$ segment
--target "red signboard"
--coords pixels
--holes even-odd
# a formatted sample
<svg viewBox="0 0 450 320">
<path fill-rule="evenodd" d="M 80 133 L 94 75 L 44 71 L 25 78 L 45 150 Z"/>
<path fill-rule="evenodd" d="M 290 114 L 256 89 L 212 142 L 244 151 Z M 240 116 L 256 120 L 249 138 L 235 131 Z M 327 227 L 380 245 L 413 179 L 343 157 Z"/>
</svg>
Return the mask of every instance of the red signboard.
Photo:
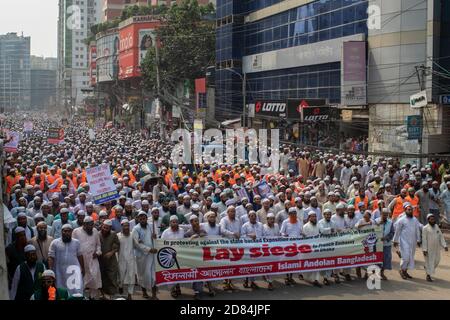
<svg viewBox="0 0 450 320">
<path fill-rule="evenodd" d="M 119 53 L 119 79 L 122 80 L 135 77 L 140 77 L 141 75 L 140 65 L 139 63 L 142 44 L 140 42 L 140 31 L 145 29 L 152 30 L 156 29 L 160 25 L 160 21 L 149 21 L 145 22 L 145 19 L 137 19 L 140 17 L 134 17 L 135 21 L 131 20 L 129 24 L 125 24 L 119 27 L 119 36 L 120 40 Z"/>
</svg>

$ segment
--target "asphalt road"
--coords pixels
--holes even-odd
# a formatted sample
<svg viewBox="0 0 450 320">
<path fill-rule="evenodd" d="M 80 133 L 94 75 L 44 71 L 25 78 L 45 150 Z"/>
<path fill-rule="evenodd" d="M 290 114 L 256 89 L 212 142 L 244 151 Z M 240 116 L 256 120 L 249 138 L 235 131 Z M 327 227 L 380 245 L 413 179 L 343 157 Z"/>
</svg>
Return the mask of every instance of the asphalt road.
<svg viewBox="0 0 450 320">
<path fill-rule="evenodd" d="M 330 286 L 325 286 L 318 288 L 305 281 L 295 278 L 297 285 L 288 287 L 284 283 L 283 276 L 274 277 L 274 291 L 267 291 L 267 283 L 258 278 L 256 282 L 261 289 L 247 289 L 242 286 L 243 279 L 232 280 L 237 290 L 233 292 L 223 290 L 221 281 L 213 282 L 216 289 L 216 296 L 212 298 L 208 296 L 206 288 L 201 300 L 257 300 L 261 299 L 280 300 L 316 299 L 323 300 L 332 299 L 353 300 L 391 300 L 395 299 L 404 300 L 416 299 L 421 300 L 450 300 L 450 252 L 441 251 L 441 262 L 434 277 L 434 282 L 430 283 L 425 280 L 424 259 L 422 252 L 418 247 L 415 255 L 416 263 L 415 269 L 409 272 L 413 279 L 403 280 L 398 273 L 399 267 L 399 256 L 393 252 L 393 270 L 386 271 L 387 281 L 381 281 L 381 290 L 371 290 L 367 288 L 366 280 L 357 278 L 353 268 L 352 273 L 352 281 L 348 282 L 342 278 L 340 284 L 335 284 L 332 279 Z M 176 300 L 192 300 L 194 295 L 190 284 L 182 284 L 181 288 L 182 294 Z M 159 288 L 158 298 L 162 300 L 173 300 L 166 285 Z M 136 286 L 136 292 L 132 299 L 139 300 L 143 299 L 140 291 Z M 445 232 L 447 242 L 450 246 L 450 232 Z"/>
</svg>

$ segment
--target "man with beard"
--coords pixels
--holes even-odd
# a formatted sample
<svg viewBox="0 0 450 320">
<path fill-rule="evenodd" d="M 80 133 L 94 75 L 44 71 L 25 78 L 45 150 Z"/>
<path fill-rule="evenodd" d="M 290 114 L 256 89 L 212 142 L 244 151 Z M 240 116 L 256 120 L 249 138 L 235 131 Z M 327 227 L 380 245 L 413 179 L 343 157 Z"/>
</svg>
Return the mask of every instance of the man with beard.
<svg viewBox="0 0 450 320">
<path fill-rule="evenodd" d="M 27 244 L 27 239 L 25 234 L 25 230 L 23 227 L 17 226 L 14 231 L 15 237 L 14 241 L 7 246 L 5 250 L 6 250 L 7 263 L 8 275 L 9 285 L 11 283 L 14 273 L 16 269 L 21 263 L 25 261 L 24 249 Z"/>
<path fill-rule="evenodd" d="M 347 229 L 351 229 L 355 228 L 356 223 L 360 220 L 362 216 L 358 215 L 359 216 L 355 215 L 355 207 L 350 205 L 347 209 L 347 213 L 344 218 L 345 220 L 345 228 Z"/>
<path fill-rule="evenodd" d="M 426 281 L 433 282 L 431 276 L 435 274 L 435 270 L 438 266 L 440 261 L 441 252 L 441 247 L 445 249 L 446 252 L 448 252 L 448 248 L 444 237 L 437 223 L 435 216 L 432 213 L 427 215 L 428 224 L 423 227 L 422 234 L 422 241 L 423 247 L 422 249 L 425 259 Z"/>
<path fill-rule="evenodd" d="M 76 220 L 72 222 L 73 228 L 75 229 L 83 226 L 84 220 L 84 219 L 86 216 L 86 212 L 83 210 L 79 210 L 76 214 Z"/>
<path fill-rule="evenodd" d="M 400 195 L 396 197 L 392 200 L 388 206 L 389 209 L 392 215 L 392 218 L 394 222 L 404 211 L 403 205 L 408 202 L 407 201 L 406 199 L 407 195 L 407 190 L 405 189 L 401 189 Z"/>
<path fill-rule="evenodd" d="M 122 232 L 118 233 L 118 238 L 120 243 L 120 247 L 118 255 L 119 271 L 120 276 L 119 280 L 120 292 L 123 292 L 124 288 L 127 293 L 127 299 L 132 301 L 132 296 L 134 291 L 136 272 L 136 264 L 134 248 L 134 241 L 131 235 L 130 230 L 130 225 L 128 220 L 124 219 L 121 222 L 122 228 Z"/>
<path fill-rule="evenodd" d="M 87 202 L 86 205 L 86 216 L 88 216 L 92 218 L 94 222 L 98 220 L 98 216 L 97 214 L 94 210 L 94 206 L 92 202 Z"/>
<path fill-rule="evenodd" d="M 147 215 L 144 211 L 140 211 L 138 215 L 138 222 L 140 223 L 135 226 L 132 232 L 132 236 L 135 250 L 137 271 L 138 282 L 142 289 L 144 299 L 150 299 L 146 291 L 151 289 L 152 293 L 151 300 L 157 300 L 156 292 L 155 273 L 155 255 L 157 252 L 154 241 L 157 239 L 157 232 L 154 228 L 154 224 L 148 224 L 148 219 Z"/>
<path fill-rule="evenodd" d="M 183 198 L 183 205 L 178 207 L 177 208 L 177 213 L 185 216 L 187 214 L 191 212 L 191 199 L 189 195 L 185 195 Z"/>
<path fill-rule="evenodd" d="M 46 270 L 42 274 L 41 285 L 35 290 L 31 300 L 43 301 L 62 300 L 69 300 L 69 294 L 65 288 L 56 288 L 56 280 L 55 273 L 51 270 Z"/>
<path fill-rule="evenodd" d="M 201 226 L 199 222 L 199 218 L 194 214 L 190 216 L 190 223 L 191 225 L 189 229 L 185 232 L 184 237 L 187 238 L 194 239 L 208 236 L 208 234 Z M 193 282 L 192 286 L 194 293 L 194 299 L 197 300 L 199 299 L 201 294 L 203 291 L 203 282 Z M 209 288 L 210 292 L 212 292 L 210 286 Z M 210 294 L 214 296 L 214 293 Z"/>
<path fill-rule="evenodd" d="M 160 212 L 159 216 L 161 217 L 162 220 L 165 216 L 170 216 L 171 214 L 169 206 L 169 202 L 170 202 L 168 198 L 165 198 L 161 204 L 161 207 L 159 207 Z M 176 204 L 175 206 L 175 211 L 176 209 Z"/>
<path fill-rule="evenodd" d="M 419 222 L 424 225 L 428 222 L 427 221 L 426 217 L 430 212 L 430 208 L 431 196 L 429 190 L 429 186 L 428 182 L 423 181 L 421 185 L 423 189 L 417 190 L 416 195 L 419 199 L 419 205 L 420 211 Z"/>
<path fill-rule="evenodd" d="M 83 257 L 85 274 L 84 279 L 84 288 L 88 290 L 90 299 L 96 299 L 98 296 L 98 291 L 102 286 L 100 270 L 98 258 L 102 254 L 101 249 L 100 240 L 98 232 L 94 227 L 94 220 L 90 217 L 84 217 L 82 226 L 77 228 L 73 231 L 72 238 L 80 241 L 80 252 Z"/>
<path fill-rule="evenodd" d="M 66 224 L 71 224 L 69 220 L 69 211 L 67 208 L 63 208 L 62 210 L 61 208 L 60 219 L 56 220 L 53 222 L 51 236 L 56 239 L 60 237 L 61 237 L 62 231 L 62 226 Z"/>
<path fill-rule="evenodd" d="M 420 247 L 420 243 L 421 239 L 420 234 L 420 223 L 413 215 L 413 209 L 410 203 L 405 203 L 404 205 L 405 213 L 394 223 L 395 232 L 393 242 L 394 240 L 394 247 L 398 248 L 400 244 L 400 255 L 401 257 L 399 273 L 404 280 L 413 278 L 407 273 L 407 269 L 414 269 L 415 263 L 414 259 L 416 244 Z"/>
<path fill-rule="evenodd" d="M 308 214 L 308 221 L 303 227 L 303 234 L 307 237 L 314 237 L 319 235 L 320 234 L 319 227 L 317 224 L 317 216 L 315 212 L 311 210 Z M 313 281 L 317 287 L 319 283 L 320 273 L 320 272 L 315 271 L 317 272 L 310 272 L 306 274 L 310 281 Z M 323 282 L 325 285 L 329 285 L 329 282 L 327 278 L 327 274 L 325 272 Z"/>
<path fill-rule="evenodd" d="M 174 201 L 170 201 L 169 204 L 169 210 L 170 214 L 163 217 L 161 224 L 161 230 L 162 232 L 169 227 L 170 223 L 170 218 L 175 215 L 178 219 L 178 223 L 181 224 L 187 224 L 187 222 L 185 216 L 181 214 L 177 213 L 177 209 L 176 204 Z"/>
<path fill-rule="evenodd" d="M 287 219 L 288 219 L 289 215 L 289 213 L 288 213 L 291 206 L 291 202 L 289 200 L 285 200 L 284 203 L 284 209 L 280 210 L 275 216 L 276 222 L 278 225 L 282 225 L 283 221 Z M 302 219 L 303 221 L 303 216 Z"/>
<path fill-rule="evenodd" d="M 35 196 L 33 201 L 32 202 L 33 206 L 32 207 L 27 209 L 27 211 L 26 211 L 28 216 L 33 218 L 35 215 L 42 212 L 41 209 L 42 201 L 40 197 L 36 196 Z"/>
<path fill-rule="evenodd" d="M 180 239 L 184 238 L 184 230 L 179 227 L 177 214 L 170 216 L 170 227 L 163 232 L 161 236 L 161 239 L 169 240 Z M 179 284 L 176 284 L 175 286 L 171 288 L 171 295 L 173 298 L 177 298 L 181 294 L 181 290 Z"/>
<path fill-rule="evenodd" d="M 103 295 L 107 294 L 111 296 L 118 293 L 118 284 L 117 282 L 119 275 L 118 261 L 117 260 L 116 253 L 119 251 L 120 245 L 117 235 L 112 229 L 112 224 L 111 220 L 105 220 L 101 228 L 100 235 L 101 250 L 102 254 L 99 260 L 100 266 L 101 275 L 102 287 L 101 291 Z"/>
<path fill-rule="evenodd" d="M 217 215 L 214 211 L 209 211 L 204 215 L 204 219 L 208 222 L 201 223 L 201 227 L 207 232 L 208 236 L 210 236 L 217 237 L 222 235 L 220 226 L 217 222 Z"/>
<path fill-rule="evenodd" d="M 270 200 L 267 198 L 262 201 L 263 207 L 259 210 L 256 213 L 257 216 L 259 221 L 264 224 L 267 223 L 267 215 L 269 212 L 276 213 L 272 211 L 274 210 L 270 207 Z"/>
<path fill-rule="evenodd" d="M 385 270 L 392 270 L 392 240 L 394 236 L 394 226 L 392 221 L 389 217 L 389 209 L 383 208 L 381 213 L 381 217 L 377 218 L 374 222 L 378 225 L 382 225 L 383 229 L 383 235 L 381 239 L 383 242 L 383 263 L 380 275 L 383 280 L 388 280 L 384 273 Z"/>
<path fill-rule="evenodd" d="M 44 263 L 45 266 L 48 267 L 48 254 L 50 245 L 53 240 L 52 237 L 47 235 L 47 230 L 48 226 L 44 221 L 40 221 L 36 227 L 37 235 L 31 239 L 30 243 L 37 248 L 36 255 L 37 253 L 37 261 Z"/>
<path fill-rule="evenodd" d="M 311 199 L 309 208 L 306 211 L 306 212 L 313 211 L 316 213 L 316 216 L 319 221 L 322 219 L 322 214 L 321 210 L 318 205 L 318 202 L 316 197 L 312 197 L 309 199 Z"/>
<path fill-rule="evenodd" d="M 439 188 L 439 184 L 437 180 L 432 182 L 432 187 L 429 191 L 430 196 L 429 213 L 433 214 L 436 222 L 439 227 L 440 224 L 440 212 L 441 200 L 440 202 L 441 192 Z"/>
<path fill-rule="evenodd" d="M 28 245 L 24 248 L 25 258 L 25 262 L 22 262 L 15 270 L 14 275 L 11 286 L 10 295 L 10 300 L 30 300 L 30 299 L 34 292 L 40 285 L 41 276 L 45 269 L 45 265 L 41 262 L 37 262 L 36 248 L 32 245 Z"/>
<path fill-rule="evenodd" d="M 162 218 L 159 217 L 159 208 L 155 207 L 153 207 L 150 214 L 147 214 L 148 218 L 148 223 L 153 225 L 158 238 L 161 234 L 161 226 Z"/>
<path fill-rule="evenodd" d="M 49 268 L 55 271 L 57 283 L 57 287 L 67 289 L 70 295 L 77 294 L 83 294 L 83 286 L 84 266 L 83 256 L 80 251 L 80 242 L 76 239 L 72 239 L 72 234 L 73 228 L 69 223 L 62 226 L 62 232 L 61 237 L 56 239 L 51 242 L 48 255 Z"/>
</svg>

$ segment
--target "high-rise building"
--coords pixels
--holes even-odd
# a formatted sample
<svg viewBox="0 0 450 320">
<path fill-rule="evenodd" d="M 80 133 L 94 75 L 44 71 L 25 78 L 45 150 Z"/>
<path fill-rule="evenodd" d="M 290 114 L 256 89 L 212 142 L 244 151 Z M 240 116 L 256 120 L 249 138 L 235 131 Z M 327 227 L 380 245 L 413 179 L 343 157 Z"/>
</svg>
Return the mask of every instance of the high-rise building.
<svg viewBox="0 0 450 320">
<path fill-rule="evenodd" d="M 64 105 L 70 106 L 81 105 L 84 97 L 82 90 L 88 89 L 90 84 L 89 69 L 89 56 L 88 45 L 85 40 L 91 35 L 90 28 L 101 21 L 101 0 L 59 0 L 58 37 L 58 73 L 59 101 Z"/>
<path fill-rule="evenodd" d="M 103 3 L 102 8 L 102 21 L 109 21 L 121 16 L 123 10 L 128 6 L 138 5 L 142 5 L 144 6 L 148 5 L 148 1 L 146 0 L 102 0 Z"/>
<path fill-rule="evenodd" d="M 448 152 L 450 147 L 448 143 L 449 131 L 447 118 L 450 114 L 443 102 L 448 101 L 449 83 L 450 54 L 449 33 L 450 2 L 442 0 L 425 1 L 419 0 L 385 1 L 370 0 L 217 0 L 216 59 L 215 83 L 216 87 L 216 117 L 220 120 L 238 118 L 244 111 L 243 91 L 245 87 L 246 118 L 251 118 L 252 127 L 279 127 L 286 138 L 317 146 L 329 140 L 338 147 L 340 131 L 342 141 L 345 136 L 368 138 L 369 151 L 378 152 L 391 151 L 411 154 Z M 407 117 L 420 115 L 420 109 L 410 108 L 410 97 L 426 89 L 427 107 L 422 118 L 424 123 L 423 148 L 419 150 L 420 142 L 407 134 Z M 316 119 L 306 124 L 305 119 Z M 304 109 L 308 106 L 323 107 Z"/>
<path fill-rule="evenodd" d="M 27 110 L 30 106 L 30 37 L 18 36 L 17 33 L 9 33 L 5 35 L 0 35 L 0 108 L 3 110 L 15 110 L 18 106 Z"/>
<path fill-rule="evenodd" d="M 56 105 L 57 93 L 57 58 L 46 58 L 34 56 L 31 56 L 31 108 L 34 109 L 42 108 Z"/>
</svg>

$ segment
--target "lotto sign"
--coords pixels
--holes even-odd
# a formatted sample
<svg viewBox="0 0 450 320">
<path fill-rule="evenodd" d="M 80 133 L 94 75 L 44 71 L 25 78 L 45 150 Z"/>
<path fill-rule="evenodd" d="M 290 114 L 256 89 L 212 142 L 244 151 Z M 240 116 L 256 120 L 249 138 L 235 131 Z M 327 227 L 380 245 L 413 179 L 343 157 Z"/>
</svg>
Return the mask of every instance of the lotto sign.
<svg viewBox="0 0 450 320">
<path fill-rule="evenodd" d="M 86 175 L 88 183 L 90 187 L 91 192 L 93 195 L 95 204 L 100 204 L 111 201 L 119 197 L 116 187 L 111 177 L 111 173 L 109 164 L 104 164 L 99 166 L 91 168 L 86 168 Z"/>
</svg>

